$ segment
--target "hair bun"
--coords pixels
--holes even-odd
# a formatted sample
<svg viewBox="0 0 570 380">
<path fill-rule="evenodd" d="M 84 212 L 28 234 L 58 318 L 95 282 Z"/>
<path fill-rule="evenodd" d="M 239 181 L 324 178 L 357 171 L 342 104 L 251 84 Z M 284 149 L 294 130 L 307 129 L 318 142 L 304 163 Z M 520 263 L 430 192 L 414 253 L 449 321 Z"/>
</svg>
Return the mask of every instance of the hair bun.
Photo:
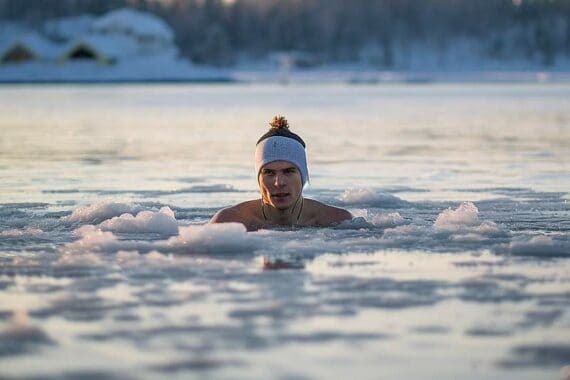
<svg viewBox="0 0 570 380">
<path fill-rule="evenodd" d="M 270 123 L 270 127 L 273 129 L 284 129 L 288 130 L 289 128 L 289 126 L 287 120 L 282 116 L 275 116 L 271 122 Z"/>
</svg>

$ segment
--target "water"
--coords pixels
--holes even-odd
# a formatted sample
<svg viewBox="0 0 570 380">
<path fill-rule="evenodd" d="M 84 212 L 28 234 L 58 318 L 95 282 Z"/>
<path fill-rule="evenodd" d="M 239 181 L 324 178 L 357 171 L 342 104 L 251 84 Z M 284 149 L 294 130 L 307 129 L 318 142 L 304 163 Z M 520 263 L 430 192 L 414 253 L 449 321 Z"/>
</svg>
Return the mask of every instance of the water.
<svg viewBox="0 0 570 380">
<path fill-rule="evenodd" d="M 338 85 L 289 86 L 257 85 L 2 86 L 0 94 L 0 378 L 257 378 L 319 378 L 558 379 L 568 375 L 570 362 L 570 149 L 570 85 L 485 84 L 352 86 Z M 283 114 L 307 143 L 311 184 L 306 196 L 349 209 L 358 219 L 336 228 L 246 232 L 238 225 L 203 226 L 220 207 L 258 197 L 253 167 L 253 146 L 274 114 Z"/>
</svg>

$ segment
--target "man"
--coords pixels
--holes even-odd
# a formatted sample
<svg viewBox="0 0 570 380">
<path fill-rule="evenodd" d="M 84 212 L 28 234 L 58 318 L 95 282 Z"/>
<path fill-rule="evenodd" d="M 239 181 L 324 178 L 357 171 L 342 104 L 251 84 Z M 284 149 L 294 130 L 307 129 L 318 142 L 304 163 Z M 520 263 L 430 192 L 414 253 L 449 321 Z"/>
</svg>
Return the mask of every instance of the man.
<svg viewBox="0 0 570 380">
<path fill-rule="evenodd" d="M 270 124 L 271 129 L 258 140 L 255 153 L 255 166 L 261 195 L 261 199 L 247 201 L 221 210 L 214 215 L 209 223 L 217 223 L 236 222 L 244 224 L 249 231 L 279 226 L 319 226 L 323 227 L 335 225 L 343 221 L 352 219 L 352 215 L 346 210 L 326 205 L 317 201 L 304 198 L 302 194 L 303 189 L 309 179 L 304 141 L 297 135 L 291 132 L 286 119 L 277 115 Z"/>
</svg>

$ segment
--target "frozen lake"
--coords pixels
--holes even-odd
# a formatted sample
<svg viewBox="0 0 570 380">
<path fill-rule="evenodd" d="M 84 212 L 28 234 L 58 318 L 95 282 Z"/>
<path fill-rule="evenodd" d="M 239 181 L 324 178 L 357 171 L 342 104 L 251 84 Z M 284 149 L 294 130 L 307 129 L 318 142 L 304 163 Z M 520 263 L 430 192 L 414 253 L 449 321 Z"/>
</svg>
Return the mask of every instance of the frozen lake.
<svg viewBox="0 0 570 380">
<path fill-rule="evenodd" d="M 570 379 L 570 319 L 570 84 L 478 84 L 401 85 L 190 85 L 0 86 L 0 378 L 48 379 L 153 379 L 157 378 L 276 379 L 382 378 L 423 379 Z M 283 114 L 307 144 L 311 184 L 305 196 L 348 209 L 358 218 L 337 228 L 246 231 L 238 225 L 203 226 L 218 208 L 258 197 L 253 165 L 253 148 L 274 114 Z"/>
</svg>

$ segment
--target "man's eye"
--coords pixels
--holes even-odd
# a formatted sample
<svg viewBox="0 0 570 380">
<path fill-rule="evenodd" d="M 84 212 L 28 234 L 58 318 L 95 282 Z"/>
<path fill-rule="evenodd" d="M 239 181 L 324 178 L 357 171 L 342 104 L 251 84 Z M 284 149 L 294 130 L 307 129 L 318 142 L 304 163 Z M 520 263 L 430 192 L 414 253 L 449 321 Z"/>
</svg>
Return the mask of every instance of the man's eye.
<svg viewBox="0 0 570 380">
<path fill-rule="evenodd" d="M 296 169 L 294 168 L 289 168 L 291 169 L 286 169 L 285 172 L 287 174 L 291 174 L 296 172 Z"/>
</svg>

